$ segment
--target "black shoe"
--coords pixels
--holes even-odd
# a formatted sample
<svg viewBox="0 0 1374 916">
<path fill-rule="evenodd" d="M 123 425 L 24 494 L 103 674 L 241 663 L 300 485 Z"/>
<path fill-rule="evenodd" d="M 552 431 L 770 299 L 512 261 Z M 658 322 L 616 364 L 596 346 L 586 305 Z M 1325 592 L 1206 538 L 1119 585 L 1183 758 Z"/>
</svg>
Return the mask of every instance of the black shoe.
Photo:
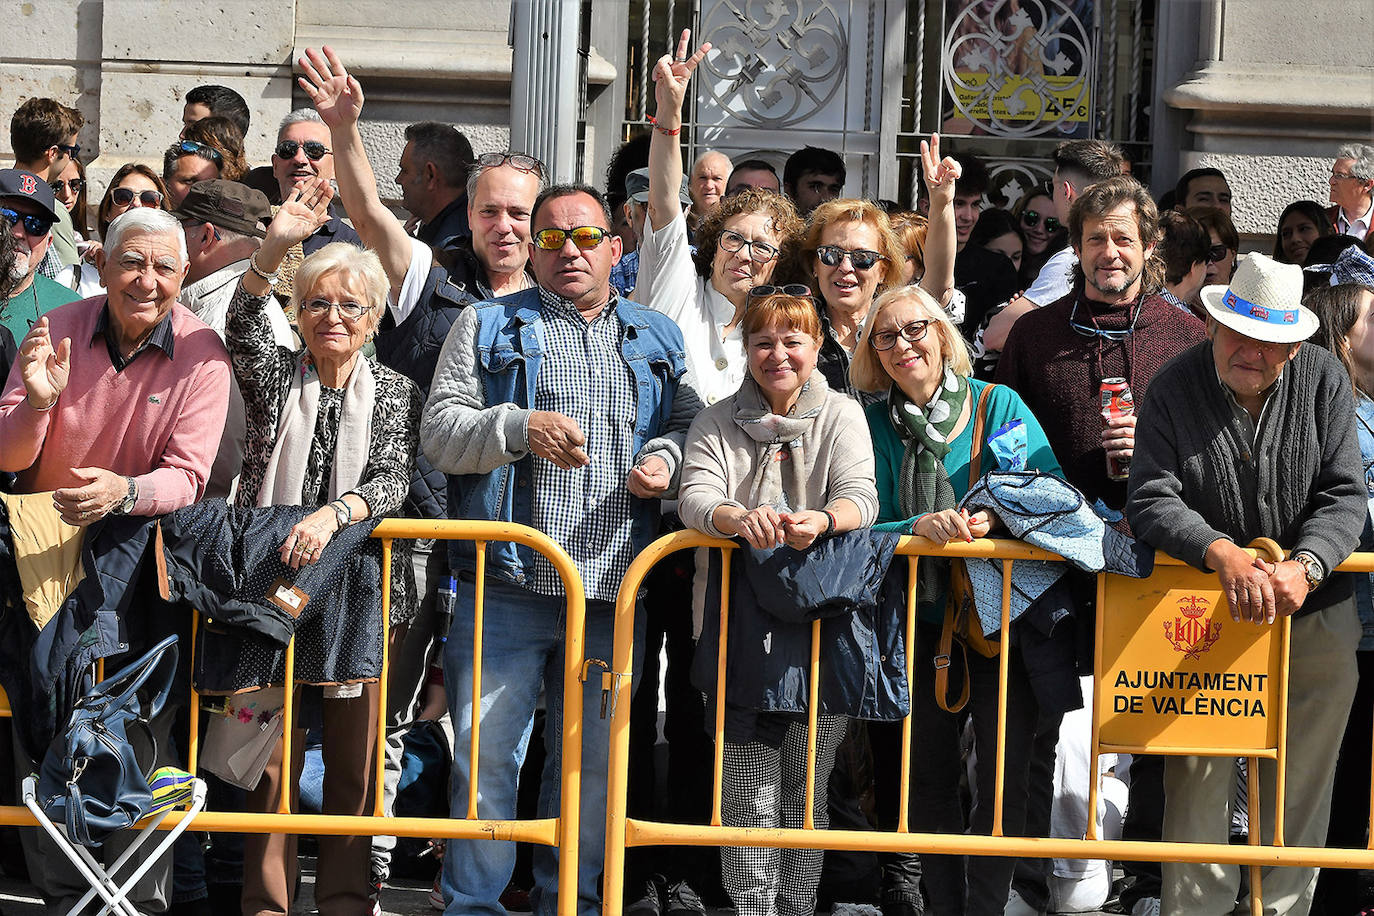
<svg viewBox="0 0 1374 916">
<path fill-rule="evenodd" d="M 645 891 L 642 897 L 626 905 L 623 911 L 623 916 L 663 916 L 663 897 L 661 889 L 664 885 L 665 880 L 662 875 L 654 875 L 645 882 Z"/>
<path fill-rule="evenodd" d="M 166 916 L 213 916 L 214 912 L 209 897 L 194 900 L 171 904 L 166 912 Z"/>
<path fill-rule="evenodd" d="M 885 891 L 882 897 L 880 908 L 882 916 L 924 916 L 925 911 L 924 902 L 919 890 L 902 890 L 900 891 Z"/>
<path fill-rule="evenodd" d="M 663 901 L 662 916 L 705 916 L 705 909 L 699 896 L 686 881 L 680 881 L 667 888 Z"/>
</svg>

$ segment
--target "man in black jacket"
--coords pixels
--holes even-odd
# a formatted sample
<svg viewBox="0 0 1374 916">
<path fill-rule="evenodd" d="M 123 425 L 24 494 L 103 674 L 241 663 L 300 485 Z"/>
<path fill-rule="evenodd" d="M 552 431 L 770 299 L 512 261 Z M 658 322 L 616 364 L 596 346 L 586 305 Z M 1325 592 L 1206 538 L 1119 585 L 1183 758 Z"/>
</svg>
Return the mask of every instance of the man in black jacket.
<svg viewBox="0 0 1374 916">
<path fill-rule="evenodd" d="M 1355 612 L 1351 575 L 1332 572 L 1354 550 L 1368 515 L 1361 457 L 1355 430 L 1355 403 L 1347 373 L 1329 352 L 1302 342 L 1318 329 L 1318 318 L 1301 304 L 1302 270 L 1253 253 L 1242 260 L 1229 288 L 1203 288 L 1210 340 L 1185 351 L 1157 373 L 1141 404 L 1125 511 L 1133 531 L 1142 542 L 1217 575 L 1232 618 L 1226 627 L 1265 626 L 1291 615 L 1284 843 L 1297 846 L 1322 846 L 1325 842 L 1336 758 L 1358 679 L 1355 652 L 1362 631 Z M 1165 769 L 1164 840 L 1228 843 L 1234 772 L 1231 758 L 1169 757 Z M 1167 913 L 1231 913 L 1240 887 L 1239 866 L 1165 862 L 1161 908 Z M 1315 868 L 1266 868 L 1262 875 L 1266 912 L 1307 914 L 1315 886 Z M 1262 828 L 1272 834 L 1275 775 L 1273 760 L 1261 760 Z M 1271 537 L 1292 553 L 1278 564 L 1253 558 L 1241 548 L 1257 537 Z"/>
</svg>

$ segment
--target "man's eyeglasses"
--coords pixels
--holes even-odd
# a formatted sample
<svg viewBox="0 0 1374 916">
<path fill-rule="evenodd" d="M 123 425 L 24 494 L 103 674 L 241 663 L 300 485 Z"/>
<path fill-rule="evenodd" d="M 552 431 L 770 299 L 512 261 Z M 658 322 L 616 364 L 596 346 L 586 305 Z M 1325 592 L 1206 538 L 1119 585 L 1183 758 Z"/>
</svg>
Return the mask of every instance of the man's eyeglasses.
<svg viewBox="0 0 1374 916">
<path fill-rule="evenodd" d="M 1337 171 L 1333 170 L 1330 175 L 1330 180 L 1357 180 L 1362 181 L 1364 180 L 1353 174 L 1346 172 Z"/>
<path fill-rule="evenodd" d="M 186 155 L 197 155 L 210 161 L 217 166 L 222 166 L 223 159 L 219 151 L 207 145 L 189 140 L 180 140 L 171 148 L 178 153 Z"/>
<path fill-rule="evenodd" d="M 1029 228 L 1034 228 L 1038 226 L 1043 216 L 1037 211 L 1028 209 L 1022 212 L 1021 220 L 1023 225 Z M 1060 222 L 1056 217 L 1050 216 L 1044 216 L 1045 230 L 1050 233 L 1057 232 L 1061 226 Z"/>
<path fill-rule="evenodd" d="M 78 144 L 69 145 L 63 144 L 54 144 L 54 146 L 69 157 L 73 159 L 77 158 L 81 150 L 81 146 Z"/>
<path fill-rule="evenodd" d="M 855 271 L 865 271 L 872 268 L 878 261 L 886 260 L 885 256 L 878 252 L 865 249 L 848 250 L 837 246 L 830 245 L 817 247 L 816 255 L 824 266 L 833 267 L 840 265 L 845 257 L 849 258 Z"/>
<path fill-rule="evenodd" d="M 274 152 L 278 158 L 285 160 L 294 159 L 299 149 L 304 149 L 307 159 L 313 162 L 321 159 L 332 151 L 319 141 L 309 140 L 302 142 L 287 139 L 279 141 Z"/>
<path fill-rule="evenodd" d="M 910 322 L 895 330 L 888 329 L 874 332 L 869 339 L 870 344 L 873 349 L 879 351 L 886 351 L 894 348 L 899 337 L 911 343 L 916 343 L 924 340 L 928 333 L 932 320 L 924 319 Z"/>
<path fill-rule="evenodd" d="M 727 230 L 722 232 L 718 242 L 720 248 L 732 254 L 748 247 L 748 256 L 753 262 L 762 264 L 774 260 L 779 254 L 777 247 L 763 242 L 748 239 L 733 231 Z"/>
<path fill-rule="evenodd" d="M 46 235 L 56 221 L 50 216 L 34 214 L 22 214 L 12 209 L 6 208 L 0 208 L 0 218 L 12 226 L 17 225 L 22 225 L 25 232 L 30 236 L 39 237 Z"/>
<path fill-rule="evenodd" d="M 1221 243 L 1210 247 L 1207 252 L 1206 259 L 1208 263 L 1217 263 L 1223 261 L 1227 257 L 1229 249 Z"/>
<path fill-rule="evenodd" d="M 331 309 L 337 309 L 341 318 L 347 322 L 356 322 L 373 307 L 369 305 L 365 306 L 355 302 L 350 302 L 335 303 L 322 298 L 315 298 L 302 303 L 302 311 L 313 317 L 317 317 L 327 315 Z"/>
<path fill-rule="evenodd" d="M 782 286 L 762 285 L 754 286 L 747 292 L 747 299 L 760 299 L 778 295 L 801 298 L 812 298 L 812 292 L 809 287 L 801 284 L 790 284 Z"/>
<path fill-rule="evenodd" d="M 556 251 L 562 248 L 570 237 L 577 249 L 586 250 L 595 248 L 611 234 L 607 229 L 594 226 L 579 226 L 571 229 L 547 228 L 534 233 L 533 240 L 538 248 L 548 251 Z"/>
<path fill-rule="evenodd" d="M 85 180 L 80 178 L 76 178 L 69 180 L 58 179 L 50 182 L 50 186 L 55 194 L 63 194 L 65 189 L 69 190 L 72 195 L 78 194 L 85 188 L 86 184 Z"/>
<path fill-rule="evenodd" d="M 130 188 L 118 187 L 110 191 L 111 201 L 117 206 L 126 207 L 134 203 L 136 197 L 140 206 L 155 208 L 160 207 L 162 202 L 162 195 L 158 190 L 150 189 L 137 192 Z"/>
<path fill-rule="evenodd" d="M 536 174 L 542 181 L 545 177 L 544 165 L 536 158 L 525 154 L 510 152 L 493 152 L 484 154 L 478 157 L 477 164 L 484 168 L 494 168 L 508 164 L 517 171 Z"/>
</svg>

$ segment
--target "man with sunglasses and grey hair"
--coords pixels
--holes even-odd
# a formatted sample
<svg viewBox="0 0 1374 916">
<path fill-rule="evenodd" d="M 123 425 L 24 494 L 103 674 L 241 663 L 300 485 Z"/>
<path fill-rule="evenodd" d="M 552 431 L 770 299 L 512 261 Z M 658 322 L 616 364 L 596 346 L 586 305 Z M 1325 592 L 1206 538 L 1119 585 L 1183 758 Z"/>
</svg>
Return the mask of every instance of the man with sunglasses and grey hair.
<svg viewBox="0 0 1374 916">
<path fill-rule="evenodd" d="M 9 275 L 13 291 L 9 298 L 0 302 L 0 323 L 11 332 L 15 341 L 21 341 L 41 315 L 61 305 L 77 300 L 79 296 L 70 289 L 41 274 L 38 269 L 48 251 L 59 209 L 50 185 L 33 172 L 19 169 L 0 169 L 0 229 L 10 234 L 15 242 L 12 263 L 0 265 Z"/>
<path fill-rule="evenodd" d="M 685 434 L 701 403 L 685 381 L 682 332 L 670 318 L 617 296 L 608 279 L 621 250 L 604 197 L 590 187 L 568 185 L 544 190 L 531 211 L 530 259 L 539 286 L 464 309 L 444 345 L 421 423 L 421 447 L 434 465 L 452 476 L 450 515 L 531 525 L 564 547 L 580 573 L 586 592 L 585 657 L 611 659 L 613 612 L 618 589 L 632 559 L 658 534 L 659 500 L 675 496 Z M 562 747 L 565 592 L 552 563 L 534 551 L 511 544 L 487 545 L 482 698 L 472 697 L 475 552 L 470 542 L 452 541 L 449 558 L 459 595 L 445 652 L 445 684 L 456 735 L 451 803 L 456 817 L 467 811 L 470 792 L 477 792 L 478 817 L 507 819 L 515 816 L 517 777 L 541 687 L 549 710 L 539 816 L 555 816 Z M 578 914 L 592 916 L 598 911 L 597 877 L 602 868 L 609 720 L 594 713 L 602 696 L 600 678 L 592 675 L 583 687 L 582 790 Z M 449 840 L 442 879 L 446 913 L 495 912 L 516 862 L 513 844 Z M 558 851 L 544 847 L 535 850 L 533 912 L 546 916 L 555 910 Z M 480 711 L 480 759 L 476 786 L 467 760 L 474 704 Z M 628 702 L 632 684 L 616 684 L 618 700 Z M 640 607 L 634 624 L 642 646 L 644 618 Z"/>
</svg>

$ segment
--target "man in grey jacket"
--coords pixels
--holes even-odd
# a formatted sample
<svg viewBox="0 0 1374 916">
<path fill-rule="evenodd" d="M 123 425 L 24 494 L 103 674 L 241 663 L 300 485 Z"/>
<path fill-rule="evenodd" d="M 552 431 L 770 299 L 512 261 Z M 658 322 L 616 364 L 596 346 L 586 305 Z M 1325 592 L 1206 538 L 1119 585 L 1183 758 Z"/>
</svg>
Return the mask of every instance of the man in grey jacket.
<svg viewBox="0 0 1374 916">
<path fill-rule="evenodd" d="M 1201 294 L 1209 315 L 1209 341 L 1183 352 L 1156 375 L 1140 407 L 1126 513 L 1135 535 L 1146 543 L 1218 576 L 1235 624 L 1271 625 L 1279 616 L 1293 616 L 1290 647 L 1284 844 L 1321 847 L 1326 837 L 1336 757 L 1357 683 L 1355 653 L 1361 631 L 1355 612 L 1350 575 L 1332 572 L 1353 551 L 1368 515 L 1361 460 L 1354 424 L 1354 398 L 1345 371 L 1328 351 L 1301 343 L 1318 328 L 1317 316 L 1301 305 L 1302 270 L 1256 254 L 1242 260 L 1229 288 L 1207 286 Z M 1169 757 L 1165 773 L 1164 840 L 1227 843 L 1235 778 L 1230 758 Z M 1241 884 L 1237 865 L 1164 863 L 1162 911 L 1202 915 L 1232 913 Z M 1307 914 L 1315 886 L 1315 868 L 1266 868 L 1261 879 L 1267 913 Z M 1275 762 L 1261 760 L 1262 825 L 1269 843 L 1274 821 Z M 1240 549 L 1256 537 L 1270 537 L 1292 552 L 1289 559 L 1273 565 Z"/>
<path fill-rule="evenodd" d="M 421 447 L 436 468 L 450 474 L 450 516 L 520 523 L 544 532 L 568 551 L 581 577 L 587 598 L 584 658 L 611 659 L 614 601 L 629 564 L 657 533 L 658 499 L 675 497 L 685 435 L 701 403 L 686 383 L 681 332 L 670 319 L 613 294 L 608 277 L 621 252 L 604 198 L 588 186 L 556 186 L 541 193 L 532 210 L 530 258 L 539 286 L 464 309 L 444 343 L 421 425 Z M 563 699 L 565 589 L 551 562 L 528 548 L 492 543 L 486 552 L 478 785 L 472 785 L 469 749 L 472 736 L 475 556 L 472 543 L 453 541 L 449 566 L 459 580 L 458 601 L 445 653 L 445 682 L 456 735 L 452 796 L 453 816 L 466 816 L 470 791 L 476 792 L 479 818 L 514 818 L 516 785 L 541 687 L 547 700 L 546 759 L 539 799 L 539 817 L 557 817 Z M 597 715 L 602 681 L 595 668 L 585 680 L 578 911 L 584 916 L 598 912 L 597 877 L 602 868 L 609 720 Z M 500 912 L 498 900 L 515 866 L 514 844 L 485 841 L 449 841 L 442 883 L 448 915 Z M 552 916 L 556 904 L 557 850 L 541 846 L 535 851 L 532 908 L 540 916 Z M 636 613 L 636 633 L 642 636 L 642 613 Z"/>
</svg>

